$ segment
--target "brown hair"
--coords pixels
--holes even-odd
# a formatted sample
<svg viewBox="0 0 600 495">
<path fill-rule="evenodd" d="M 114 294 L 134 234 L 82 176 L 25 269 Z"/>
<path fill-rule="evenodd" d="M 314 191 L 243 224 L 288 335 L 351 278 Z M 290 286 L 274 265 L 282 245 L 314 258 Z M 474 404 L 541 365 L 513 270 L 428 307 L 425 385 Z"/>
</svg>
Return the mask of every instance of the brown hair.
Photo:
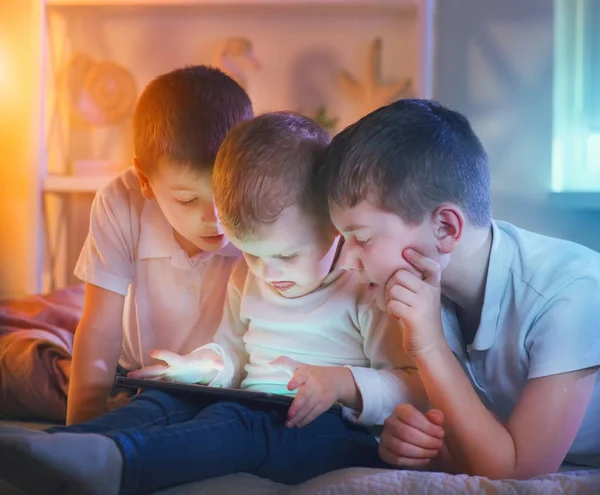
<svg viewBox="0 0 600 495">
<path fill-rule="evenodd" d="M 235 125 L 225 139 L 217 155 L 213 176 L 213 192 L 221 221 L 235 232 L 236 237 L 242 239 L 256 234 L 261 227 L 272 225 L 286 207 L 297 204 L 303 212 L 329 219 L 327 199 L 319 194 L 319 189 L 314 184 L 314 173 L 320 159 L 330 140 L 328 133 L 311 119 L 292 113 L 274 111 Z"/>
<path fill-rule="evenodd" d="M 165 158 L 202 172 L 206 171 L 211 172 L 219 146 L 232 126 L 240 121 L 252 118 L 253 114 L 251 101 L 245 91 L 232 79 L 218 69 L 197 65 L 178 69 L 160 76 L 149 83 L 143 91 L 136 105 L 133 120 L 133 134 L 135 155 L 141 167 L 145 172 L 149 172 L 161 159 Z"/>
<path fill-rule="evenodd" d="M 404 220 L 413 224 L 422 222 L 426 215 L 445 202 L 453 203 L 461 208 L 470 222 L 476 226 L 489 227 L 491 223 L 490 173 L 487 155 L 480 141 L 464 116 L 433 101 L 406 98 L 376 110 L 336 135 L 328 149 L 318 173 L 319 183 L 330 201 L 341 206 L 353 206 L 370 197 L 377 201 L 377 206 L 397 214 Z"/>
</svg>

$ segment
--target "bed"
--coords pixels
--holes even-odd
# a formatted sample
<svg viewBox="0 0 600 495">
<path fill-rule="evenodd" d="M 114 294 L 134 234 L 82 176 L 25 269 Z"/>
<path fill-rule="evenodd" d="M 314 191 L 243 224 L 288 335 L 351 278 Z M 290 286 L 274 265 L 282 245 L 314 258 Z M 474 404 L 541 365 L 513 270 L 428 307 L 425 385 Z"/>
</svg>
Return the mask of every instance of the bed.
<svg viewBox="0 0 600 495">
<path fill-rule="evenodd" d="M 25 427 L 38 429 L 63 422 L 66 410 L 66 396 L 70 372 L 70 360 L 74 332 L 80 317 L 83 304 L 83 286 L 75 286 L 48 294 L 10 300 L 0 300 L 0 424 L 17 424 Z M 176 487 L 159 492 L 159 495 L 221 495 L 236 494 L 253 495 L 290 494 L 294 495 L 323 494 L 333 495 L 372 494 L 408 494 L 413 495 L 466 494 L 504 495 L 509 494 L 546 495 L 551 494 L 600 495 L 600 470 L 571 470 L 526 481 L 491 481 L 485 478 L 410 471 L 363 469 L 354 468 L 332 472 L 295 487 L 289 487 L 250 475 L 241 473 L 203 482 Z M 20 493 L 11 490 L 0 481 L 0 493 Z"/>
</svg>

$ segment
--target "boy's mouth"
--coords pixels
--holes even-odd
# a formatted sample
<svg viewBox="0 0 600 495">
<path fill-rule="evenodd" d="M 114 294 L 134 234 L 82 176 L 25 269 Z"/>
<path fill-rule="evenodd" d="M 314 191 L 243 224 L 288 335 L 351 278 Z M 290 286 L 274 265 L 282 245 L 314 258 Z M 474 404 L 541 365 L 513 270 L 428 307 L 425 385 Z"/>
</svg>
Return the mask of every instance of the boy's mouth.
<svg viewBox="0 0 600 495">
<path fill-rule="evenodd" d="M 222 242 L 224 238 L 224 234 L 218 234 L 218 235 L 202 237 L 203 241 L 209 244 L 217 244 Z"/>
<path fill-rule="evenodd" d="M 292 287 L 296 285 L 294 282 L 286 281 L 281 281 L 277 282 L 270 282 L 270 285 L 280 292 L 284 292 L 292 288 Z"/>
<path fill-rule="evenodd" d="M 370 282 L 372 283 L 368 283 L 368 290 L 370 291 L 375 290 L 378 286 L 377 284 Z"/>
</svg>

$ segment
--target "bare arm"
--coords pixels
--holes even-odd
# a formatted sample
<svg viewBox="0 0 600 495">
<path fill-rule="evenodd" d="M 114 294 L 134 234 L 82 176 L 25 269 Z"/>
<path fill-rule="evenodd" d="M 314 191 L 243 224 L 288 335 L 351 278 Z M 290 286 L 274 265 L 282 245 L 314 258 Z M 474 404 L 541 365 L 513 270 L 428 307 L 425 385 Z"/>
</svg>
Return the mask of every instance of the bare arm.
<svg viewBox="0 0 600 495">
<path fill-rule="evenodd" d="M 494 479 L 511 478 L 523 479 L 556 471 L 566 456 L 580 428 L 594 388 L 600 359 L 597 323 L 600 318 L 600 278 L 591 270 L 589 276 L 582 276 L 564 287 L 541 308 L 524 341 L 529 360 L 527 374 L 528 380 L 506 424 L 498 420 L 481 402 L 470 381 L 445 340 L 440 314 L 440 285 L 441 273 L 439 265 L 408 248 L 403 255 L 423 276 L 418 277 L 408 270 L 399 270 L 390 278 L 388 311 L 402 321 L 405 335 L 403 345 L 413 356 L 432 406 L 444 414 L 445 441 L 451 461 L 450 471 L 483 476 Z"/>
<path fill-rule="evenodd" d="M 90 284 L 86 284 L 83 315 L 75 334 L 73 356 L 67 406 L 67 425 L 84 422 L 96 418 L 106 412 L 106 404 L 114 378 L 122 345 L 124 296 Z"/>
<path fill-rule="evenodd" d="M 556 472 L 569 450 L 581 424 L 595 384 L 597 368 L 588 369 L 538 378 L 529 381 L 507 424 L 503 425 L 480 401 L 469 380 L 449 348 L 445 347 L 416 358 L 418 367 L 433 407 L 444 411 L 445 442 L 452 460 L 452 466 L 444 465 L 444 470 L 488 477 L 492 479 L 512 478 L 523 479 L 547 473 Z"/>
</svg>

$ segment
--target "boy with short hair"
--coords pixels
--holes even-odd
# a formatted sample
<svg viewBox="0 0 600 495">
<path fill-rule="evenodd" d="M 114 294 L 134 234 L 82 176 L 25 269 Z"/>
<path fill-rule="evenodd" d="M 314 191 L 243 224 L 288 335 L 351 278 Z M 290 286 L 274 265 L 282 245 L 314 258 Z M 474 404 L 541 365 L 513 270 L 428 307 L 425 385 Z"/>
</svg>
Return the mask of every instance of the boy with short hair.
<svg viewBox="0 0 600 495">
<path fill-rule="evenodd" d="M 127 370 L 138 369 L 151 363 L 149 351 L 157 347 L 185 353 L 211 340 L 220 321 L 228 277 L 239 253 L 228 244 L 215 213 L 211 188 L 212 168 L 218 148 L 230 128 L 238 122 L 252 117 L 252 107 L 249 97 L 237 83 L 219 70 L 203 66 L 190 66 L 156 77 L 143 91 L 136 106 L 133 122 L 134 166 L 121 174 L 97 193 L 92 207 L 89 233 L 74 273 L 86 283 L 83 315 L 76 332 L 67 410 L 67 425 L 89 420 L 106 413 L 106 402 L 118 363 Z"/>
<path fill-rule="evenodd" d="M 96 421 L 63 430 L 80 432 L 31 435 L 13 432 L 0 437 L 0 454 L 11 460 L 2 470 L 20 487 L 64 485 L 88 493 L 109 494 L 148 493 L 176 485 L 237 472 L 247 472 L 288 484 L 297 484 L 325 472 L 350 466 L 381 467 L 376 436 L 368 427 L 380 424 L 398 402 L 409 401 L 422 408 L 427 400 L 412 365 L 401 350 L 400 331 L 387 331 L 396 322 L 374 306 L 369 288 L 361 284 L 356 273 L 343 270 L 343 244 L 329 220 L 326 201 L 314 186 L 313 171 L 330 138 L 314 121 L 294 114 L 273 113 L 236 125 L 225 140 L 217 158 L 214 176 L 215 199 L 227 237 L 243 252 L 247 264 L 240 260 L 231 275 L 224 318 L 213 342 L 183 356 L 159 350 L 154 355 L 166 361 L 130 374 L 134 376 L 233 387 L 296 396 L 287 411 L 230 402 L 202 403 L 196 400 L 150 389 L 134 398 L 130 407 L 115 411 Z M 112 419 L 134 414 L 136 407 L 145 412 L 146 426 L 110 430 Z M 13 465 L 28 466 L 29 474 L 20 478 Z M 344 406 L 344 416 L 329 409 L 339 401 Z M 438 426 L 431 431 L 441 445 L 442 430 Z"/>
<path fill-rule="evenodd" d="M 600 255 L 582 246 L 528 232 L 507 223 L 491 220 L 490 175 L 486 153 L 465 116 L 426 100 L 402 100 L 371 113 L 336 136 L 328 150 L 319 175 L 330 202 L 331 219 L 346 240 L 350 265 L 372 284 L 380 306 L 402 322 L 404 349 L 413 357 L 423 381 L 438 423 L 443 419 L 446 437 L 436 468 L 492 478 L 526 478 L 557 471 L 563 461 L 600 468 L 600 383 L 597 378 L 600 361 Z M 409 405 L 400 405 L 386 422 L 379 452 L 385 461 L 400 466 L 428 465 L 430 456 L 425 454 L 435 439 L 423 432 L 432 421 Z"/>
</svg>

